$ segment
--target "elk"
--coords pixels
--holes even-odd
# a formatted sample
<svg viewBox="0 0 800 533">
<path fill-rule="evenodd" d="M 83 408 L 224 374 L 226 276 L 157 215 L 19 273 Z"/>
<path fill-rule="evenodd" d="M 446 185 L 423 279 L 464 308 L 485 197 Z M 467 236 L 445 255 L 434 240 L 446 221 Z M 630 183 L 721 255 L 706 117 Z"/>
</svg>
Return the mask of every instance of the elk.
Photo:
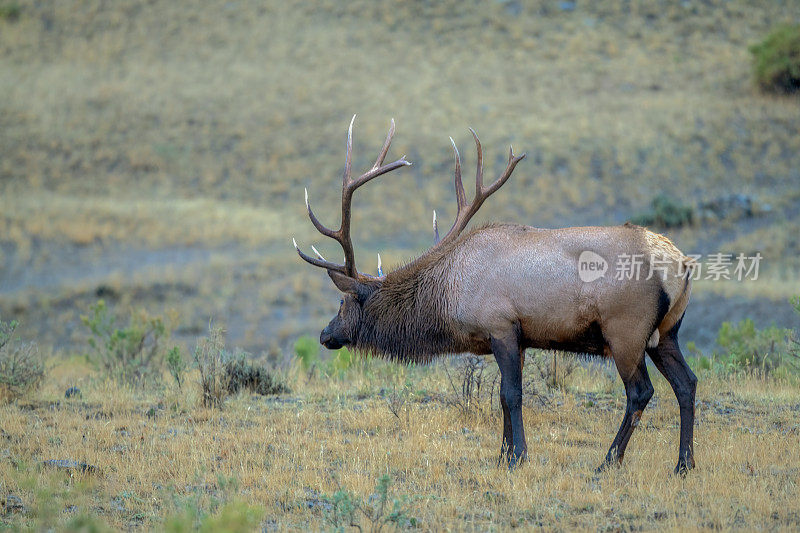
<svg viewBox="0 0 800 533">
<path fill-rule="evenodd" d="M 469 222 L 487 198 L 504 185 L 525 155 L 516 156 L 511 148 L 505 170 L 490 186 L 483 186 L 482 145 L 471 128 L 477 151 L 476 191 L 468 204 L 462 182 L 459 152 L 453 140 L 457 213 L 450 231 L 440 240 L 434 212 L 435 244 L 416 259 L 392 271 L 374 276 L 358 272 L 350 232 L 351 202 L 354 191 L 372 179 L 410 164 L 404 157 L 384 165 L 394 132 L 394 119 L 375 164 L 358 178 L 351 178 L 353 116 L 347 135 L 340 229 L 332 230 L 322 224 L 312 210 L 305 190 L 306 209 L 311 222 L 320 233 L 339 242 L 344 250 L 344 264 L 329 262 L 313 247 L 314 257 L 302 252 L 293 238 L 294 247 L 304 261 L 325 269 L 343 296 L 338 313 L 320 333 L 320 343 L 331 350 L 345 347 L 403 362 L 427 361 L 439 354 L 494 354 L 501 376 L 500 401 L 504 417 L 500 460 L 512 467 L 526 459 L 527 449 L 522 413 L 522 373 L 526 348 L 551 349 L 611 357 L 626 389 L 627 403 L 620 427 L 598 471 L 621 462 L 632 434 L 654 391 L 644 358 L 645 352 L 672 386 L 680 408 L 680 446 L 676 473 L 683 475 L 695 465 L 693 450 L 694 402 L 697 379 L 685 361 L 678 344 L 678 333 L 691 290 L 692 263 L 667 238 L 636 225 L 542 229 L 516 224 L 491 224 L 465 231 Z M 613 265 L 616 258 L 638 258 L 641 275 L 625 277 L 602 271 L 583 282 L 579 268 L 582 253 Z M 652 275 L 655 266 L 661 275 Z"/>
</svg>

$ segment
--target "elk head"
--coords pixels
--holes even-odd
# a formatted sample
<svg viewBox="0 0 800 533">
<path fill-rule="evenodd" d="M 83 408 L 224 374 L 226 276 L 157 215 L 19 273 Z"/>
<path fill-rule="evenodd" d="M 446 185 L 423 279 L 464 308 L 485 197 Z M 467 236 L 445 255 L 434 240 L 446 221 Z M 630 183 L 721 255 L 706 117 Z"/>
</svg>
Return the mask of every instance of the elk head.
<svg viewBox="0 0 800 533">
<path fill-rule="evenodd" d="M 293 238 L 293 244 L 300 257 L 308 263 L 325 269 L 338 289 L 344 294 L 337 314 L 321 332 L 320 341 L 326 348 L 333 349 L 356 343 L 364 316 L 364 306 L 371 296 L 382 287 L 385 279 L 382 272 L 380 255 L 378 255 L 378 277 L 360 273 L 356 270 L 354 249 L 350 235 L 351 209 L 352 197 L 355 189 L 375 178 L 401 167 L 411 165 L 404 156 L 392 163 L 383 164 L 394 134 L 395 126 L 393 118 L 384 144 L 373 166 L 358 178 L 351 178 L 352 132 L 355 114 L 348 128 L 345 165 L 343 177 L 341 226 L 338 230 L 332 230 L 321 223 L 311 209 L 306 188 L 305 201 L 308 215 L 312 223 L 320 233 L 339 242 L 344 252 L 344 264 L 338 264 L 328 261 L 312 246 L 316 258 L 302 252 Z M 511 148 L 507 166 L 502 175 L 488 187 L 483 186 L 482 150 L 480 142 L 474 131 L 470 129 L 477 147 L 476 191 L 472 202 L 468 205 L 461 179 L 461 169 L 459 153 L 452 138 L 455 160 L 455 185 L 457 205 L 456 219 L 450 231 L 440 240 L 434 211 L 435 244 L 424 256 L 453 242 L 464 229 L 485 200 L 506 182 L 517 164 L 525 155 L 515 157 Z"/>
</svg>

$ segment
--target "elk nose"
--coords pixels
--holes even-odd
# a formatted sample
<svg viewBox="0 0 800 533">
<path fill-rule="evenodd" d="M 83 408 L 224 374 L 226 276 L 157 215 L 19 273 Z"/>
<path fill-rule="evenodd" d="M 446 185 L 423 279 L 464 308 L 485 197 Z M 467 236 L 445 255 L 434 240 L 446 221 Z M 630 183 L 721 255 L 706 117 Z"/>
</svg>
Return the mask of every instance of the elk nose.
<svg viewBox="0 0 800 533">
<path fill-rule="evenodd" d="M 325 346 L 330 342 L 332 337 L 331 336 L 326 330 L 323 330 L 320 335 L 320 344 L 324 345 Z"/>
</svg>

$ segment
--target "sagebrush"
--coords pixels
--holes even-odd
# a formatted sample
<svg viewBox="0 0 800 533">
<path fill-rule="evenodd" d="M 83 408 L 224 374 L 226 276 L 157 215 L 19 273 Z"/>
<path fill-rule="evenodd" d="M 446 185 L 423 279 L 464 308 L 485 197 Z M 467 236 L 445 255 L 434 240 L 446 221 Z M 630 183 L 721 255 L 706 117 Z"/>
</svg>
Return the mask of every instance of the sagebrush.
<svg viewBox="0 0 800 533">
<path fill-rule="evenodd" d="M 26 392 L 37 387 L 44 376 L 44 365 L 37 347 L 34 343 L 25 343 L 18 340 L 14 335 L 19 323 L 15 321 L 5 322 L 0 320 L 0 400 L 17 398 Z"/>
<path fill-rule="evenodd" d="M 143 309 L 131 312 L 126 325 L 120 325 L 121 319 L 118 315 L 109 309 L 104 300 L 100 300 L 91 306 L 89 314 L 81 316 L 81 321 L 89 330 L 88 343 L 92 351 L 90 357 L 106 371 L 113 378 L 129 382 L 136 382 L 146 377 L 158 377 L 163 369 L 164 355 L 164 346 L 170 335 L 167 322 L 162 316 L 153 316 Z"/>
</svg>

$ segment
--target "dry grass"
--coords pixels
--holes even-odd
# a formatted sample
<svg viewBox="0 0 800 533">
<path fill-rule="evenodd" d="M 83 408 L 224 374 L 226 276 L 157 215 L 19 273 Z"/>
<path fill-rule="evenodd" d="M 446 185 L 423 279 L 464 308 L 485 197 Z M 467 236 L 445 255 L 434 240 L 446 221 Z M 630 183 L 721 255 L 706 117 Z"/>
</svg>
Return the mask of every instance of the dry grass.
<svg viewBox="0 0 800 533">
<path fill-rule="evenodd" d="M 376 362 L 351 371 L 342 379 L 319 379 L 295 372 L 290 384 L 295 393 L 271 399 L 243 395 L 230 400 L 223 411 L 200 408 L 199 387 L 143 392 L 104 382 L 73 361 L 56 368 L 38 396 L 0 408 L 0 488 L 21 498 L 31 512 L 2 518 L 9 525 L 41 523 L 41 505 L 61 506 L 52 521 L 62 525 L 81 512 L 98 516 L 116 528 L 144 527 L 159 529 L 164 516 L 178 513 L 189 500 L 208 511 L 221 501 L 244 501 L 265 509 L 265 525 L 282 529 L 330 529 L 333 518 L 324 499 L 343 489 L 366 502 L 383 474 L 391 476 L 390 498 L 402 499 L 404 512 L 426 530 L 482 529 L 543 526 L 548 529 L 795 529 L 800 523 L 797 488 L 800 476 L 798 409 L 800 398 L 796 385 L 752 378 L 725 379 L 702 374 L 697 406 L 696 450 L 699 467 L 685 479 L 669 475 L 677 454 L 678 411 L 665 380 L 654 377 L 657 391 L 620 469 L 595 477 L 593 473 L 617 427 L 625 399 L 620 385 L 605 368 L 575 372 L 565 390 L 551 392 L 546 403 L 533 402 L 524 409 L 531 460 L 513 473 L 496 466 L 500 429 L 498 406 L 465 417 L 449 399 L 449 384 L 441 366 L 414 369 Z M 98 466 L 101 473 L 71 476 L 37 466 L 42 460 L 67 458 Z M 385 388 L 410 386 L 410 396 L 396 417 L 387 406 Z M 83 391 L 83 399 L 63 400 L 63 389 L 77 382 Z"/>
<path fill-rule="evenodd" d="M 689 205 L 733 191 L 752 195 L 780 217 L 794 218 L 800 158 L 797 100 L 764 97 L 752 88 L 748 47 L 776 24 L 800 16 L 800 5 L 740 1 L 681 4 L 606 0 L 579 5 L 574 12 L 561 11 L 556 2 L 393 2 L 389 3 L 321 1 L 309 6 L 254 1 L 145 4 L 117 1 L 20 3 L 19 17 L 0 21 L 0 278 L 26 269 L 38 274 L 5 290 L 0 279 L 0 314 L 20 319 L 31 332 L 68 347 L 69 336 L 50 332 L 73 327 L 77 313 L 67 316 L 66 307 L 88 307 L 92 291 L 104 285 L 121 288 L 121 298 L 157 306 L 159 276 L 197 290 L 169 300 L 201 325 L 211 317 L 246 321 L 238 341 L 255 350 L 307 330 L 291 318 L 306 299 L 310 274 L 291 260 L 290 236 L 304 243 L 320 242 L 303 216 L 302 187 L 308 185 L 319 217 L 334 224 L 345 126 L 356 111 L 355 167 L 368 166 L 393 116 L 399 125 L 392 154 L 407 154 L 415 165 L 359 192 L 354 211 L 354 235 L 362 265 L 370 265 L 379 249 L 388 265 L 407 259 L 431 243 L 430 213 L 435 207 L 443 218 L 453 215 L 451 155 L 447 135 L 455 136 L 469 168 L 474 157 L 467 125 L 480 132 L 490 169 L 500 169 L 508 143 L 529 154 L 512 179 L 478 217 L 547 226 L 620 223 L 645 208 L 652 197 L 666 190 Z M 749 230 L 734 224 L 672 232 L 682 249 L 755 246 L 771 255 L 764 260 L 790 282 L 797 277 L 795 224 L 778 224 L 776 228 Z M 223 270 L 202 260 L 150 263 L 145 251 L 208 248 L 228 266 Z M 240 279 L 252 276 L 260 304 L 242 304 Z M 754 296 L 775 294 L 779 289 L 749 285 L 733 289 Z M 61 307 L 59 321 L 38 317 L 36 309 Z M 83 258 L 75 273 L 62 267 L 75 255 Z M 320 249 L 334 257 L 340 254 L 328 243 Z M 253 338 L 267 328 L 271 341 Z M 262 262 L 254 275 L 252 261 Z"/>
</svg>

